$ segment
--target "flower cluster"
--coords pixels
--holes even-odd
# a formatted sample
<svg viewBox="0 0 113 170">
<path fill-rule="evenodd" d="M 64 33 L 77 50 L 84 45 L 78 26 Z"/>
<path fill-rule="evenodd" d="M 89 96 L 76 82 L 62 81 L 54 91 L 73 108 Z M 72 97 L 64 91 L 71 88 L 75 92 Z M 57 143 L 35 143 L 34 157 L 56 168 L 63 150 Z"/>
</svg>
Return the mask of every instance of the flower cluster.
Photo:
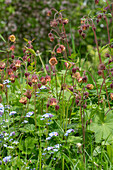
<svg viewBox="0 0 113 170">
<path fill-rule="evenodd" d="M 11 156 L 7 156 L 3 158 L 3 162 L 7 163 L 7 162 L 11 161 Z"/>
<path fill-rule="evenodd" d="M 9 114 L 9 116 L 15 115 L 17 112 L 15 111 L 11 111 Z"/>
<path fill-rule="evenodd" d="M 51 132 L 50 134 L 49 132 L 49 137 L 46 138 L 46 140 L 50 140 L 52 137 L 57 136 L 58 136 L 58 132 Z"/>
<path fill-rule="evenodd" d="M 54 151 L 52 152 L 51 153 L 51 154 L 55 152 L 57 152 L 61 145 L 62 144 L 55 144 L 57 145 L 52 146 L 54 147 L 50 146 L 44 149 L 44 151 Z M 44 156 L 46 153 L 43 153 Z"/>
<path fill-rule="evenodd" d="M 54 116 L 50 113 L 45 113 L 47 114 L 44 114 L 40 120 L 44 120 L 46 118 L 52 118 Z"/>
<path fill-rule="evenodd" d="M 34 114 L 33 110 L 32 112 L 28 112 L 25 117 L 30 117 Z"/>
<path fill-rule="evenodd" d="M 74 132 L 74 129 L 70 129 L 68 130 L 67 130 L 65 134 L 64 135 L 64 136 L 68 136 L 68 134 L 71 134 L 69 133 Z"/>
<path fill-rule="evenodd" d="M 0 118 L 4 112 L 4 107 L 0 102 Z"/>
</svg>

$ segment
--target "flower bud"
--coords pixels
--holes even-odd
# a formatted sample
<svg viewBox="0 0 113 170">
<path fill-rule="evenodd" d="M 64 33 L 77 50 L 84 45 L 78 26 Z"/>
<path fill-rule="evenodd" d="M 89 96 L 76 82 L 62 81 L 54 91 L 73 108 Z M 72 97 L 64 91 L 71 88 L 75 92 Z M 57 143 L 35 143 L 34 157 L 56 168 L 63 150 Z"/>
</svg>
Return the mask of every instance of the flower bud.
<svg viewBox="0 0 113 170">
<path fill-rule="evenodd" d="M 56 105 L 55 108 L 56 111 L 59 110 L 59 105 Z"/>
<path fill-rule="evenodd" d="M 113 100 L 113 93 L 111 93 L 110 96 L 111 100 Z"/>
<path fill-rule="evenodd" d="M 95 87 L 91 84 L 87 84 L 86 87 L 87 89 L 91 90 Z"/>
</svg>

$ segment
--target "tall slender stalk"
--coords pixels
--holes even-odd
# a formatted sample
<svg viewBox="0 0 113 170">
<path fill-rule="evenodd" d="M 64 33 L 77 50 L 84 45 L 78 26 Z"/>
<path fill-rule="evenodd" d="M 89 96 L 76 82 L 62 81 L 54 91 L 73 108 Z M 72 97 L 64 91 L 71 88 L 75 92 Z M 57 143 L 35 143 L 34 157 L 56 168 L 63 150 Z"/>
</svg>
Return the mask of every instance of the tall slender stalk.
<svg viewBox="0 0 113 170">
<path fill-rule="evenodd" d="M 82 112 L 82 108 L 80 104 L 80 110 L 81 118 L 82 126 L 83 140 L 83 161 L 85 165 L 85 150 L 84 152 L 85 146 L 85 132 L 84 121 L 84 117 L 82 116 L 84 116 Z"/>
<path fill-rule="evenodd" d="M 94 33 L 95 40 L 98 53 L 100 64 L 102 63 L 101 55 L 100 55 L 98 43 L 96 33 L 94 27 L 92 25 L 92 29 Z M 102 74 L 102 76 L 104 80 L 106 93 L 107 98 L 109 107 L 110 108 L 109 98 L 107 89 L 105 81 L 104 71 Z"/>
</svg>

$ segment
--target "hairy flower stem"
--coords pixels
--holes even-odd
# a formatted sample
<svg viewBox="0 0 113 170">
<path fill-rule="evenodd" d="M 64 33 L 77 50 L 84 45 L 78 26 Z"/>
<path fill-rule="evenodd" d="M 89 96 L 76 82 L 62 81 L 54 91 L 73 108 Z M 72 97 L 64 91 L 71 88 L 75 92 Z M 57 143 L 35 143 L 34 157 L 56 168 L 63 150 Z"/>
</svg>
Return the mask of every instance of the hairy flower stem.
<svg viewBox="0 0 113 170">
<path fill-rule="evenodd" d="M 107 17 L 104 15 L 107 27 L 108 39 L 109 45 L 110 43 L 110 39 L 109 28 L 108 24 Z"/>
<path fill-rule="evenodd" d="M 84 152 L 85 146 L 85 133 L 84 120 L 84 116 L 83 118 L 84 115 L 82 113 L 82 108 L 80 104 L 80 109 L 81 119 L 82 125 L 83 139 L 83 161 L 85 165 L 85 150 Z"/>
<path fill-rule="evenodd" d="M 57 80 L 56 69 L 55 71 L 55 78 L 56 90 L 56 96 L 58 100 L 58 89 L 57 84 Z"/>
<path fill-rule="evenodd" d="M 96 34 L 94 27 L 92 25 L 92 29 L 94 33 L 95 40 L 98 53 L 100 64 L 102 63 L 100 52 L 99 53 L 99 48 Z M 104 80 L 106 93 L 107 98 L 109 107 L 110 108 L 109 98 L 107 88 L 106 86 L 104 73 L 103 72 L 102 76 Z"/>
<path fill-rule="evenodd" d="M 41 57 L 40 53 L 38 53 L 38 56 L 40 60 L 44 70 L 44 71 L 47 76 L 47 72 L 43 61 Z"/>
<path fill-rule="evenodd" d="M 67 38 L 64 25 L 62 22 L 63 27 L 62 25 L 64 33 L 64 34 L 66 41 L 69 52 L 70 57 L 71 56 L 71 52 Z"/>
<path fill-rule="evenodd" d="M 113 108 L 109 109 L 105 114 L 105 117 L 109 111 L 113 110 Z"/>
<path fill-rule="evenodd" d="M 37 131 L 37 126 L 36 113 L 36 83 L 34 86 L 34 108 L 35 120 L 35 128 Z"/>
<path fill-rule="evenodd" d="M 108 77 L 105 78 L 105 76 L 101 85 L 99 96 L 100 99 L 100 97 L 102 88 L 105 82 L 105 81 Z M 110 109 L 109 97 L 108 94 L 106 84 L 105 85 L 106 93 L 108 102 L 109 108 Z M 104 74 L 103 73 L 103 75 L 104 75 Z"/>
<path fill-rule="evenodd" d="M 71 104 L 69 117 L 68 123 L 69 125 L 71 117 L 72 109 L 74 102 L 75 98 L 72 99 L 72 104 Z"/>
<path fill-rule="evenodd" d="M 97 38 L 95 30 L 93 26 L 92 27 L 92 28 L 94 35 L 96 45 L 98 53 L 100 64 L 102 63 L 101 56 L 99 50 L 99 48 Z"/>
<path fill-rule="evenodd" d="M 112 15 L 112 19 L 113 17 L 113 12 L 110 7 L 109 2 L 108 4 L 107 0 L 106 1 L 106 2 L 111 13 Z M 112 3 L 112 5 L 113 5 L 113 4 Z"/>
<path fill-rule="evenodd" d="M 64 170 L 64 157 L 62 155 L 62 170 Z"/>
<path fill-rule="evenodd" d="M 90 75 L 94 81 L 96 86 L 98 99 L 98 105 L 99 103 L 99 98 L 98 87 L 96 81 L 92 75 L 89 71 L 85 71 L 89 74 L 90 74 Z"/>
</svg>

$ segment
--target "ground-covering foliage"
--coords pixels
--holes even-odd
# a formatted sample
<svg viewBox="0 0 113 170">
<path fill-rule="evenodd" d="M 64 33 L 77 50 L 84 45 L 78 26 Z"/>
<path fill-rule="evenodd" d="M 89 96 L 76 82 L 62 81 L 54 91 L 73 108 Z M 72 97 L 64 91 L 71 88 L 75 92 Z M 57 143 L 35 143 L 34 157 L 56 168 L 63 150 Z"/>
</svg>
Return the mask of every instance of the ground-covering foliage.
<svg viewBox="0 0 113 170">
<path fill-rule="evenodd" d="M 87 53 L 84 54 L 85 57 L 81 59 L 82 47 L 80 50 L 76 50 L 72 32 L 71 31 L 72 50 L 65 30 L 69 23 L 68 18 L 63 18 L 63 11 L 59 11 L 53 8 L 47 11 L 47 16 L 53 18 L 50 22 L 50 30 L 48 33 L 48 38 L 52 44 L 52 41 L 56 43 L 52 50 L 49 50 L 50 57 L 48 63 L 44 62 L 40 49 L 35 50 L 33 45 L 34 39 L 30 40 L 24 39 L 26 43 L 23 47 L 23 55 L 21 56 L 16 54 L 16 44 L 17 36 L 10 34 L 7 41 L 1 34 L 0 37 L 5 45 L 1 51 L 6 57 L 0 63 L 0 139 L 0 169 L 14 170 L 21 169 L 21 170 L 28 169 L 62 170 L 89 169 L 113 169 L 113 163 L 113 100 L 113 39 L 112 35 L 113 25 L 113 4 L 109 4 L 107 0 L 102 8 L 98 10 L 96 15 L 86 15 L 81 18 L 78 30 L 79 35 L 83 40 L 86 39 L 89 31 L 93 34 L 95 45 L 93 48 L 88 44 L 89 49 L 88 53 L 92 56 L 92 63 L 89 64 L 87 57 Z M 97 36 L 97 28 L 100 22 L 106 24 L 106 43 L 102 44 L 99 44 Z M 95 6 L 98 6 L 99 0 L 95 0 Z"/>
</svg>

